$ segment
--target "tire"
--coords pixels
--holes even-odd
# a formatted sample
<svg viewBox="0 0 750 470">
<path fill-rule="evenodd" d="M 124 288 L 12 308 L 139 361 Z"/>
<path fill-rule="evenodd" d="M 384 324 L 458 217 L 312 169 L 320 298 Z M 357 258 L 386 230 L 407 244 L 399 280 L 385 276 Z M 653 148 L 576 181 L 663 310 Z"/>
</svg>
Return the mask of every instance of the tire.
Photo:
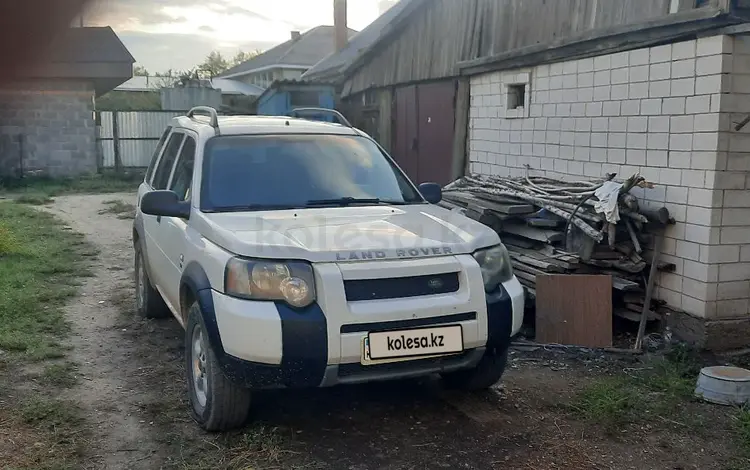
<svg viewBox="0 0 750 470">
<path fill-rule="evenodd" d="M 488 389 L 497 383 L 501 378 L 506 367 L 508 354 L 508 346 L 501 349 L 493 349 L 487 351 L 475 368 L 442 374 L 442 378 L 445 384 L 450 388 L 471 391 L 476 391 Z"/>
<path fill-rule="evenodd" d="M 152 285 L 148 276 L 145 266 L 142 248 L 139 241 L 135 246 L 135 276 L 136 298 L 136 308 L 139 315 L 144 318 L 157 319 L 167 318 L 172 315 L 160 294 Z"/>
<path fill-rule="evenodd" d="M 242 426 L 247 420 L 251 402 L 251 393 L 249 389 L 236 385 L 224 375 L 208 340 L 205 326 L 198 303 L 194 302 L 190 307 L 187 324 L 185 340 L 186 373 L 188 384 L 189 401 L 193 418 L 203 429 L 210 432 L 231 430 Z"/>
</svg>

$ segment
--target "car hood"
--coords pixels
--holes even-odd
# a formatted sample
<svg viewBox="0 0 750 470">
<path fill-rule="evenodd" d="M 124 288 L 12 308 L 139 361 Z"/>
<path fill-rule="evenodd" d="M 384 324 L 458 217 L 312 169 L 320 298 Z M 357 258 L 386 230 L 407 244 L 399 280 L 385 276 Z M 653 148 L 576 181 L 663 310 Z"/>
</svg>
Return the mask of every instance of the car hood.
<svg viewBox="0 0 750 470">
<path fill-rule="evenodd" d="M 203 236 L 230 252 L 240 256 L 282 259 L 300 259 L 312 262 L 352 262 L 376 259 L 397 259 L 464 254 L 499 243 L 500 239 L 495 231 L 484 225 L 459 214 L 434 205 L 420 204 L 403 206 L 368 206 L 235 213 L 199 213 L 195 225 Z"/>
</svg>

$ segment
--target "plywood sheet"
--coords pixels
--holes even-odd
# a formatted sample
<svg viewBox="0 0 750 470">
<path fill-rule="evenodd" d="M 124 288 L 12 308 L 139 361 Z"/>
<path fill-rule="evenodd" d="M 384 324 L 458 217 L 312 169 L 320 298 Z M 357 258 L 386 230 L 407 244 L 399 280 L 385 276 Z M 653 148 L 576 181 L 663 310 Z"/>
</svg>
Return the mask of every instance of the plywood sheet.
<svg viewBox="0 0 750 470">
<path fill-rule="evenodd" d="M 612 347 L 612 279 L 610 275 L 536 275 L 536 342 L 593 347 Z"/>
</svg>

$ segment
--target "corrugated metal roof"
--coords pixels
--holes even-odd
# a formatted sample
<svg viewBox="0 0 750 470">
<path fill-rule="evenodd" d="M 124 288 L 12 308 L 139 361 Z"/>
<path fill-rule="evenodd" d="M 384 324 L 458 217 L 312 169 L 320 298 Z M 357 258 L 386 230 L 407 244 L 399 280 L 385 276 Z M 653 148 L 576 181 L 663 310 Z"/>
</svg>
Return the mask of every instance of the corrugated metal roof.
<svg viewBox="0 0 750 470">
<path fill-rule="evenodd" d="M 258 101 L 259 101 L 267 94 L 272 92 L 272 91 L 285 86 L 290 86 L 301 85 L 319 88 L 329 87 L 333 87 L 337 86 L 333 83 L 321 82 L 314 82 L 303 80 L 286 79 L 284 80 L 278 80 L 273 82 L 269 87 L 265 89 L 263 93 L 259 96 Z"/>
<path fill-rule="evenodd" d="M 390 31 L 390 27 L 402 14 L 411 12 L 410 6 L 424 0 L 401 0 L 360 32 L 351 38 L 346 48 L 337 53 L 331 53 L 303 74 L 304 79 L 315 80 L 326 77 L 330 78 L 342 72 L 380 41 Z"/>
<path fill-rule="evenodd" d="M 163 83 L 164 78 L 160 77 L 144 76 L 135 76 L 124 83 L 115 88 L 115 91 L 127 91 L 140 92 L 157 91 Z"/>
<path fill-rule="evenodd" d="M 221 76 L 225 78 L 233 75 L 250 73 L 255 70 L 276 65 L 292 65 L 310 67 L 314 65 L 327 55 L 333 52 L 335 48 L 334 41 L 334 26 L 318 26 L 304 33 L 297 39 L 291 39 L 255 57 L 224 72 Z M 350 29 L 349 34 L 350 39 L 358 32 Z"/>
<path fill-rule="evenodd" d="M 211 82 L 214 89 L 220 89 L 223 94 L 229 94 L 249 96 L 259 96 L 263 93 L 265 89 L 256 85 L 248 84 L 235 80 L 223 78 L 213 78 Z"/>
<path fill-rule="evenodd" d="M 248 84 L 235 80 L 220 78 L 216 78 L 208 81 L 213 89 L 221 90 L 222 94 L 231 95 L 259 96 L 263 93 L 265 89 L 256 85 Z M 117 91 L 144 92 L 157 91 L 164 86 L 168 86 L 170 81 L 168 77 L 149 76 L 136 76 L 114 89 Z"/>
</svg>

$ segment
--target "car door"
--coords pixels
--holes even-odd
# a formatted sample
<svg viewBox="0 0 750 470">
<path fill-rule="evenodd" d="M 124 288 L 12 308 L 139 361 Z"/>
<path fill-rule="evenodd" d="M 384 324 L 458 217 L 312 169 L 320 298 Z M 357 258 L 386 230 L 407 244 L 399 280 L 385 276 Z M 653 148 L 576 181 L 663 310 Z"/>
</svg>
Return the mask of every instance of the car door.
<svg viewBox="0 0 750 470">
<path fill-rule="evenodd" d="M 145 235 L 144 239 L 150 279 L 156 288 L 167 301 L 164 288 L 169 268 L 169 263 L 166 257 L 162 243 L 164 226 L 162 222 L 163 217 L 142 214 Z M 185 136 L 184 132 L 174 129 L 155 168 L 149 190 L 160 190 L 167 189 L 170 177 L 176 160 L 183 143 Z"/>
<path fill-rule="evenodd" d="M 179 312 L 179 286 L 184 266 L 184 249 L 186 245 L 186 234 L 188 221 L 175 217 L 163 217 L 161 223 L 158 242 L 162 249 L 166 259 L 164 274 L 163 295 L 168 298 L 168 302 Z M 196 138 L 188 133 L 186 134 L 169 183 L 168 189 L 175 192 L 181 201 L 190 201 L 192 189 L 193 173 L 196 154 Z"/>
</svg>

